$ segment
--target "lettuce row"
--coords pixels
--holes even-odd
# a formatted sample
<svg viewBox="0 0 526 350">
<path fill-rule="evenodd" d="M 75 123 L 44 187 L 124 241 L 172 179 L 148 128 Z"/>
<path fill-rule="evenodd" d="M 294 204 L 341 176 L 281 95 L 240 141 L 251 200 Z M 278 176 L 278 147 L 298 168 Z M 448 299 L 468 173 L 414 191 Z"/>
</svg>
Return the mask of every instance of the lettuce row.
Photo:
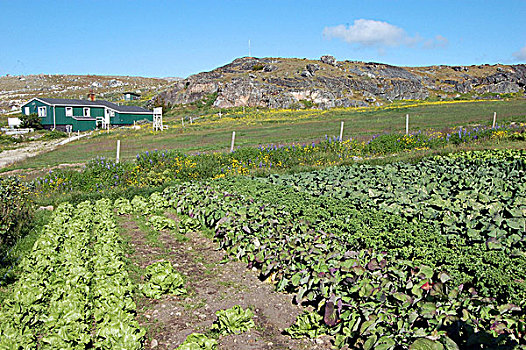
<svg viewBox="0 0 526 350">
<path fill-rule="evenodd" d="M 96 202 L 95 217 L 99 219 L 93 230 L 99 234 L 93 248 L 95 253 L 92 260 L 94 275 L 94 282 L 92 286 L 94 316 L 96 324 L 95 347 L 99 349 L 114 349 L 119 348 L 133 350 L 142 348 L 145 330 L 141 328 L 135 318 L 136 306 L 132 298 L 134 287 L 126 271 L 124 259 L 125 255 L 122 245 L 122 240 L 116 229 L 115 221 L 103 219 L 112 217 L 112 203 L 107 199 Z"/>
<path fill-rule="evenodd" d="M 136 308 L 131 297 L 133 288 L 124 268 L 124 254 L 112 215 L 110 201 L 101 200 L 94 203 L 84 202 L 75 207 L 68 203 L 61 204 L 35 244 L 30 255 L 23 260 L 20 265 L 21 271 L 19 280 L 15 284 L 11 296 L 5 301 L 0 310 L 0 349 L 58 349 L 83 349 L 87 348 L 108 349 L 116 348 L 141 349 L 145 331 L 139 327 L 134 318 Z"/>
</svg>

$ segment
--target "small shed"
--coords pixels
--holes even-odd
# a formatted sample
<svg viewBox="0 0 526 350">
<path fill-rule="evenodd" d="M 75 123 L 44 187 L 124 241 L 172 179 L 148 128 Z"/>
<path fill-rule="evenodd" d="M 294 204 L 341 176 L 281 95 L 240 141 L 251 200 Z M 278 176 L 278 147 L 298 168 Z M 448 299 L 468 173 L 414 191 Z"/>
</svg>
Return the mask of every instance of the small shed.
<svg viewBox="0 0 526 350">
<path fill-rule="evenodd" d="M 129 101 L 136 100 L 140 99 L 140 94 L 133 92 L 123 92 L 124 100 Z"/>
<path fill-rule="evenodd" d="M 8 127 L 11 128 L 19 128 L 21 124 L 21 120 L 19 118 L 15 117 L 9 117 L 8 120 Z"/>
</svg>

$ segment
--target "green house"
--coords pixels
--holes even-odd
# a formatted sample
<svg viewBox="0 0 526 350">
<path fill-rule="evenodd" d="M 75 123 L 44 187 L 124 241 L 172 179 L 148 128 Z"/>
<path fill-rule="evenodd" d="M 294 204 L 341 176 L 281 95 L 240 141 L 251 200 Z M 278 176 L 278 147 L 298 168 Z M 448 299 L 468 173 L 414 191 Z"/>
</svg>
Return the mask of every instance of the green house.
<svg viewBox="0 0 526 350">
<path fill-rule="evenodd" d="M 153 121 L 153 112 L 141 107 L 133 106 L 122 106 L 107 101 L 99 100 L 60 99 L 52 98 L 34 98 L 22 105 L 22 114 L 26 115 L 33 114 L 37 114 L 41 119 L 41 124 L 47 129 L 55 129 L 65 131 L 81 131 L 92 130 L 98 128 L 105 128 L 109 126 L 130 125 L 137 121 L 146 120 Z"/>
</svg>

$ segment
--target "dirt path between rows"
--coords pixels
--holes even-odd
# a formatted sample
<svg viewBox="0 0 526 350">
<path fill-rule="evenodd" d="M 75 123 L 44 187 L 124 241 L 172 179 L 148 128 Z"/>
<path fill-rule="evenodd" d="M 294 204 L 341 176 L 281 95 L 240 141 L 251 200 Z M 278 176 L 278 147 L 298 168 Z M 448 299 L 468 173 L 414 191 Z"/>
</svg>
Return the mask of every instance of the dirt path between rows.
<svg viewBox="0 0 526 350">
<path fill-rule="evenodd" d="M 275 292 L 273 286 L 259 280 L 254 271 L 248 269 L 244 263 L 225 259 L 225 253 L 217 248 L 217 244 L 198 231 L 186 234 L 187 241 L 177 240 L 171 233 L 163 232 L 154 240 L 146 233 L 142 231 L 131 216 L 123 216 L 118 220 L 124 235 L 134 251 L 129 258 L 137 267 L 144 268 L 151 263 L 162 260 L 169 260 L 176 269 L 185 275 L 189 292 L 188 296 L 165 296 L 159 300 L 144 298 L 138 300 L 138 320 L 147 330 L 148 339 L 144 349 L 174 349 L 182 343 L 188 335 L 194 332 L 207 332 L 216 318 L 215 312 L 238 304 L 244 308 L 251 307 L 255 314 L 255 328 L 242 334 L 223 337 L 219 339 L 219 349 L 238 349 L 243 350 L 270 349 L 308 349 L 325 350 L 331 348 L 330 339 L 326 337 L 315 339 L 294 339 L 282 334 L 282 330 L 292 324 L 303 309 L 296 305 L 292 305 L 292 296 Z"/>
</svg>

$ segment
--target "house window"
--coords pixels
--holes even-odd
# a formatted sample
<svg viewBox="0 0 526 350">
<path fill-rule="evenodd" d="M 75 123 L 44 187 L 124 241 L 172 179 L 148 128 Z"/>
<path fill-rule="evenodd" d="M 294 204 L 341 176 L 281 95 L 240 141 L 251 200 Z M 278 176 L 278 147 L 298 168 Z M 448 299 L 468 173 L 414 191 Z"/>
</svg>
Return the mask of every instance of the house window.
<svg viewBox="0 0 526 350">
<path fill-rule="evenodd" d="M 68 117 L 72 117 L 73 115 L 73 107 L 65 107 L 65 116 Z"/>
<path fill-rule="evenodd" d="M 46 117 L 47 115 L 47 108 L 45 107 L 38 107 L 38 116 L 41 117 Z"/>
<path fill-rule="evenodd" d="M 84 107 L 83 110 L 83 116 L 86 117 L 90 117 L 90 108 L 86 107 Z"/>
<path fill-rule="evenodd" d="M 110 117 L 114 117 L 115 115 L 115 111 L 111 110 L 110 111 Z"/>
<path fill-rule="evenodd" d="M 30 115 L 30 107 L 24 107 L 24 114 L 26 115 Z"/>
</svg>

